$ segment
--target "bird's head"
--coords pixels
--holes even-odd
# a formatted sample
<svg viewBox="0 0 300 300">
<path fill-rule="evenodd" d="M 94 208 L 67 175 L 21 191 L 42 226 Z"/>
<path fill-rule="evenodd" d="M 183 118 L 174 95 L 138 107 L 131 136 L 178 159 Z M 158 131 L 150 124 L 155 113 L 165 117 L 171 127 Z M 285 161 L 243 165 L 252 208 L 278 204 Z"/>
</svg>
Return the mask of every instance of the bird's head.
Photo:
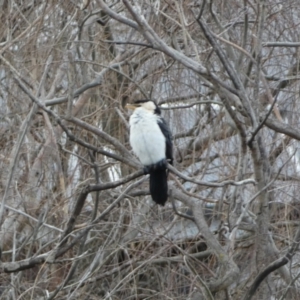
<svg viewBox="0 0 300 300">
<path fill-rule="evenodd" d="M 161 113 L 161 111 L 157 104 L 154 101 L 150 100 L 138 100 L 132 103 L 128 103 L 126 106 L 126 108 L 134 110 L 138 108 L 142 108 L 154 114 L 160 115 Z"/>
</svg>

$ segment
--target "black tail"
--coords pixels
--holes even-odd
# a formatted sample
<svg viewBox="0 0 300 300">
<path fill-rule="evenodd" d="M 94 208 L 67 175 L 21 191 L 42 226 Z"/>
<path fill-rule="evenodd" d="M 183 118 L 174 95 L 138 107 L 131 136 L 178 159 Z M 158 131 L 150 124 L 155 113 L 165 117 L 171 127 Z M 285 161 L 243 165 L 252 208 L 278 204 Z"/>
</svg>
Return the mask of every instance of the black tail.
<svg viewBox="0 0 300 300">
<path fill-rule="evenodd" d="M 153 201 L 160 205 L 164 206 L 167 200 L 168 196 L 168 195 L 167 173 L 165 168 L 157 168 L 159 169 L 151 170 L 150 173 L 150 193 L 152 197 Z"/>
</svg>

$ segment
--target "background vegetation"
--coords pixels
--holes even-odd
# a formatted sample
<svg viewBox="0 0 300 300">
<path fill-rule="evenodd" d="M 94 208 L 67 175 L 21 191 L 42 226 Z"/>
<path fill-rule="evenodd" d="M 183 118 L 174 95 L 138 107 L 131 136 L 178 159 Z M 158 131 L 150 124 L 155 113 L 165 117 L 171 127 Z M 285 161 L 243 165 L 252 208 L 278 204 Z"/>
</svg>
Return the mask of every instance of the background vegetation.
<svg viewBox="0 0 300 300">
<path fill-rule="evenodd" d="M 297 250 L 300 239 L 299 215 L 300 129 L 299 123 L 300 13 L 298 0 L 214 0 L 74 1 L 43 1 L 1 0 L 0 5 L 0 158 L 1 169 L 0 178 L 0 234 L 1 248 L 0 299 L 299 299 L 300 256 Z M 147 177 L 143 176 L 142 167 L 131 151 L 128 140 L 128 112 L 123 108 L 127 102 L 144 98 L 155 99 L 160 105 L 174 135 L 175 163 L 169 174 L 169 200 L 165 207 L 155 206 L 149 195 Z"/>
</svg>

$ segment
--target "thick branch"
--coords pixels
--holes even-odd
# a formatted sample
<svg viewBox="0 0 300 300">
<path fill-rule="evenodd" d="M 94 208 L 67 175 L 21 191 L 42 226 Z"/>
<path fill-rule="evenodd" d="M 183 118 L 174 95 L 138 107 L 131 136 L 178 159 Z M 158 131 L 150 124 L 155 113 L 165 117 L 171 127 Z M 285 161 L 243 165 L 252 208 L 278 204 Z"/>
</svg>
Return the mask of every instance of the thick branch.
<svg viewBox="0 0 300 300">
<path fill-rule="evenodd" d="M 173 196 L 187 205 L 192 208 L 195 219 L 195 222 L 201 233 L 205 239 L 210 249 L 212 249 L 216 255 L 223 272 L 220 276 L 220 278 L 216 280 L 206 284 L 211 292 L 219 291 L 228 287 L 235 281 L 239 273 L 239 269 L 232 259 L 221 245 L 213 234 L 210 230 L 205 220 L 201 205 L 199 205 L 197 199 L 188 196 L 178 190 L 173 189 Z"/>
<path fill-rule="evenodd" d="M 265 121 L 265 125 L 276 132 L 282 133 L 295 139 L 300 141 L 300 131 L 296 129 L 291 127 L 288 125 L 284 123 L 282 123 L 274 119 L 269 118 Z"/>
</svg>

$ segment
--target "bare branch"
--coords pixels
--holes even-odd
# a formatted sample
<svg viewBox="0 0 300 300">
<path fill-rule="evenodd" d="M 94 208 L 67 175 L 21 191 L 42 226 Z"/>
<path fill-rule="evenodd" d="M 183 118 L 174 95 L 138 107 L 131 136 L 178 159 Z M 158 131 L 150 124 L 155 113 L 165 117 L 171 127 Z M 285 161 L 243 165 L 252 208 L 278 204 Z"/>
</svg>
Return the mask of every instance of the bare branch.
<svg viewBox="0 0 300 300">
<path fill-rule="evenodd" d="M 223 187 L 227 185 L 241 186 L 247 184 L 251 184 L 255 185 L 256 183 L 257 182 L 253 179 L 247 179 L 237 182 L 236 182 L 233 180 L 228 180 L 218 183 L 209 182 L 203 181 L 199 181 L 189 177 L 180 172 L 172 166 L 170 165 L 168 165 L 168 169 L 174 174 L 187 181 L 195 183 L 199 185 L 210 187 Z"/>
<path fill-rule="evenodd" d="M 300 43 L 298 42 L 266 42 L 261 45 L 264 47 L 300 47 Z"/>
</svg>

